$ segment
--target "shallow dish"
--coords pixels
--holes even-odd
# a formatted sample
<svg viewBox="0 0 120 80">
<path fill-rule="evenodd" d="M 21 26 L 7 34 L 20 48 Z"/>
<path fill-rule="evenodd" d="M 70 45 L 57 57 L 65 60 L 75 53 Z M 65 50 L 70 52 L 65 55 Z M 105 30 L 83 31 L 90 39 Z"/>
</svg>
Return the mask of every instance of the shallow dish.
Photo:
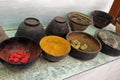
<svg viewBox="0 0 120 80">
<path fill-rule="evenodd" d="M 101 52 L 108 55 L 113 56 L 119 56 L 120 54 L 120 35 L 119 35 L 115 32 L 110 31 L 101 29 L 102 30 L 97 30 L 95 33 L 95 38 L 99 40 L 101 42 L 102 46 Z M 102 34 L 102 37 L 99 36 L 100 34 L 100 32 L 102 32 L 101 36 Z M 104 33 L 104 34 L 103 35 L 103 33 Z"/>
<path fill-rule="evenodd" d="M 78 31 L 73 31 L 69 33 L 68 32 L 66 39 L 71 43 L 72 49 L 70 53 L 70 57 L 71 56 L 78 59 L 85 60 L 89 60 L 94 58 L 98 53 L 101 49 L 101 45 L 98 40 L 97 40 L 92 36 L 87 33 Z M 75 40 L 79 41 L 81 43 L 77 43 L 77 46 L 75 43 L 75 46 L 73 46 L 74 44 L 73 45 L 71 41 L 75 42 Z M 77 47 L 78 46 L 80 47 Z"/>
<path fill-rule="evenodd" d="M 40 42 L 40 45 L 43 51 L 43 54 L 44 58 L 48 60 L 49 61 L 58 61 L 62 59 L 66 56 L 67 56 L 71 49 L 69 42 L 63 38 L 58 36 L 45 36 L 47 37 L 43 37 Z"/>
<path fill-rule="evenodd" d="M 11 37 L 13 38 L 9 38 L 5 40 L 1 43 L 0 44 L 0 58 L 4 61 L 8 63 L 18 65 L 25 64 L 29 63 L 33 61 L 37 58 L 38 58 L 41 53 L 42 50 L 40 48 L 39 44 L 38 44 L 35 42 L 29 39 L 22 37 Z M 22 52 L 29 53 L 30 56 L 27 62 L 25 63 L 17 62 L 13 62 L 8 59 L 10 59 L 10 55 L 18 52 Z"/>
</svg>

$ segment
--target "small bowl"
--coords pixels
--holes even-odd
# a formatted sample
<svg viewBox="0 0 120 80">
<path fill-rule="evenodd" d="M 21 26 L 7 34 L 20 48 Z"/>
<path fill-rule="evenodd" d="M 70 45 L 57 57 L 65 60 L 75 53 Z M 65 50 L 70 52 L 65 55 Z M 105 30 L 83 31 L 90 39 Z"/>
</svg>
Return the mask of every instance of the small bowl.
<svg viewBox="0 0 120 80">
<path fill-rule="evenodd" d="M 94 38 L 94 37 L 87 33 L 78 31 L 73 31 L 69 33 L 68 33 L 66 37 L 66 39 L 70 42 L 72 47 L 71 51 L 69 55 L 75 58 L 82 60 L 89 60 L 95 58 L 98 53 L 101 49 L 101 45 L 99 41 Z M 75 48 L 71 42 L 74 40 L 78 40 L 80 43 L 79 49 Z M 85 43 L 87 46 L 86 50 L 84 47 L 82 50 L 82 47 Z"/>
<path fill-rule="evenodd" d="M 72 31 L 84 31 L 88 26 L 92 24 L 92 19 L 88 16 L 85 14 L 78 12 L 71 12 L 69 13 L 68 14 L 68 18 L 69 24 L 71 28 Z"/>
<path fill-rule="evenodd" d="M 44 51 L 43 54 L 44 58 L 48 60 L 49 61 L 54 61 L 52 62 L 58 61 L 62 59 L 66 56 L 67 56 L 71 49 L 69 42 L 63 38 L 58 36 L 45 36 L 47 37 L 43 37 L 40 42 L 40 45 L 43 51 Z"/>
<path fill-rule="evenodd" d="M 95 27 L 99 28 L 103 28 L 107 26 L 108 24 L 112 22 L 113 18 L 111 15 L 105 12 L 97 10 L 95 10 L 95 12 L 94 10 L 92 14 L 93 16 L 93 22 Z"/>
<path fill-rule="evenodd" d="M 27 38 L 21 37 L 11 37 L 13 38 L 9 38 L 5 40 L 1 43 L 0 44 L 0 58 L 4 61 L 10 64 L 17 65 L 23 65 L 23 63 L 19 62 L 16 63 L 9 61 L 10 55 L 11 54 L 15 52 L 26 52 L 30 54 L 30 58 L 28 59 L 27 63 L 24 64 L 26 64 L 31 62 L 35 60 L 35 59 L 39 57 L 42 51 L 40 48 L 39 44 L 38 44 L 35 42 Z"/>
<path fill-rule="evenodd" d="M 119 35 L 116 33 L 111 31 L 100 29 L 102 30 L 97 30 L 95 33 L 95 38 L 97 39 L 101 42 L 102 46 L 101 52 L 108 55 L 113 56 L 119 56 L 120 54 L 120 35 Z M 110 45 L 110 43 L 108 44 L 107 40 L 110 39 L 114 40 L 114 45 L 112 45 L 114 46 Z M 101 39 L 99 36 L 99 34 L 100 32 L 105 33 L 102 37 Z M 115 42 L 116 40 L 117 44 L 115 44 Z M 113 41 L 112 42 L 113 44 Z"/>
</svg>

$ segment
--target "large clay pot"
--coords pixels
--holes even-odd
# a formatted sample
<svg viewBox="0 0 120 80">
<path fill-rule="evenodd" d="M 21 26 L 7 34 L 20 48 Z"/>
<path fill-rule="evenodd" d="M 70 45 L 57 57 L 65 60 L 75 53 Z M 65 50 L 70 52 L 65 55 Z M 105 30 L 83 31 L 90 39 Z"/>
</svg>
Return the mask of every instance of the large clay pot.
<svg viewBox="0 0 120 80">
<path fill-rule="evenodd" d="M 38 44 L 39 42 L 41 39 L 41 38 L 45 36 L 45 31 L 42 25 L 38 19 L 34 18 L 26 18 L 19 26 L 19 27 L 15 35 L 15 36 L 19 37 L 17 36 L 24 37 L 25 37 L 33 40 L 37 42 Z"/>
<path fill-rule="evenodd" d="M 64 18 L 60 17 L 59 18 L 58 16 L 54 18 L 49 24 L 46 29 L 46 34 L 49 35 L 55 35 L 60 36 L 65 38 L 67 34 L 69 31 L 68 25 L 66 20 Z"/>
<path fill-rule="evenodd" d="M 71 12 L 67 14 L 68 18 L 68 20 L 70 27 L 72 31 L 83 31 L 88 28 L 88 26 L 92 24 L 92 20 L 88 15 L 78 12 Z"/>
</svg>

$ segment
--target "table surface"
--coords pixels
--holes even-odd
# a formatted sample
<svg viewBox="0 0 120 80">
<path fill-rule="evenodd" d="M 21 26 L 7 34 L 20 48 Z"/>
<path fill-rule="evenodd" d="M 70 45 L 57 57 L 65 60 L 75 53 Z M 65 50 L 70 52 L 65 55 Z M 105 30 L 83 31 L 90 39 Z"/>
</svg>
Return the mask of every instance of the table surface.
<svg viewBox="0 0 120 80">
<path fill-rule="evenodd" d="M 44 59 L 41 57 L 37 59 L 37 60 L 30 64 L 23 66 L 17 66 L 9 65 L 1 61 L 0 66 L 0 80 L 62 80 L 75 75 L 78 74 L 80 74 L 84 72 L 98 67 L 102 65 L 106 64 L 115 60 L 119 59 L 120 57 L 112 57 L 104 54 L 100 52 L 99 53 L 96 57 L 96 58 L 93 59 L 88 61 L 84 61 L 78 60 L 69 56 L 69 55 L 65 58 L 58 62 L 49 62 Z M 84 31 L 92 35 L 94 35 L 94 32 L 98 29 L 96 28 L 92 25 L 91 25 Z M 11 30 L 7 29 L 9 30 L 5 30 L 6 34 L 10 37 L 13 37 L 16 32 L 16 29 L 9 29 Z M 106 27 L 106 29 L 108 29 L 114 31 L 115 29 L 115 27 L 111 24 Z"/>
</svg>

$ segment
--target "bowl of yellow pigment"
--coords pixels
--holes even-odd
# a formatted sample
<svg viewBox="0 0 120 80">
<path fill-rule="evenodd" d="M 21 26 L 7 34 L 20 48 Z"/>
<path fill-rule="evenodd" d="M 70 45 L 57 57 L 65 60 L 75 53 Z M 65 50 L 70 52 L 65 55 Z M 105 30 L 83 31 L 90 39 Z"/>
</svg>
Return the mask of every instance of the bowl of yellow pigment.
<svg viewBox="0 0 120 80">
<path fill-rule="evenodd" d="M 48 60 L 49 61 L 54 61 L 52 62 L 58 61 L 66 57 L 70 51 L 71 50 L 70 43 L 65 39 L 61 37 L 57 36 L 45 36 L 47 37 L 43 37 L 40 42 L 40 44 L 39 42 L 41 49 L 42 47 L 43 52 L 42 53 L 44 58 Z"/>
</svg>

